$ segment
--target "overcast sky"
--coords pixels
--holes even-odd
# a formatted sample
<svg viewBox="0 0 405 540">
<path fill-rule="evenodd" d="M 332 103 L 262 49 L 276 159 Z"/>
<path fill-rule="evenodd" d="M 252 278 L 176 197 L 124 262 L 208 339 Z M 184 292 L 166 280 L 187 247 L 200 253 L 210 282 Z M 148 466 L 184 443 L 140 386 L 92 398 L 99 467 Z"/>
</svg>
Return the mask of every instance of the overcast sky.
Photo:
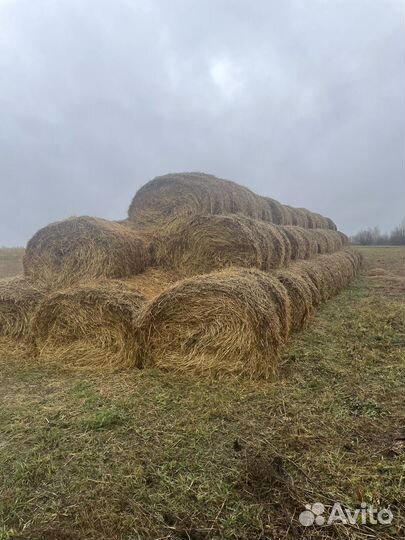
<svg viewBox="0 0 405 540">
<path fill-rule="evenodd" d="M 0 0 L 0 245 L 23 245 L 40 226 L 69 216 L 87 214 L 114 219 L 124 218 L 135 191 L 152 177 L 169 172 L 193 170 L 207 172 L 242 183 L 258 193 L 332 217 L 340 229 L 350 234 L 363 227 L 377 225 L 387 231 L 399 223 L 405 214 L 405 1 L 399 0 Z"/>
</svg>

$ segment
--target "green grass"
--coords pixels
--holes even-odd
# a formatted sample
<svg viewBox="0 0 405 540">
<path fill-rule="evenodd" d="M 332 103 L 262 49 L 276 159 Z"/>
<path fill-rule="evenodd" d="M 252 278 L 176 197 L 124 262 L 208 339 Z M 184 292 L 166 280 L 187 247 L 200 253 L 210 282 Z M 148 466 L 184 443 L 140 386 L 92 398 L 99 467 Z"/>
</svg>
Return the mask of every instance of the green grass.
<svg viewBox="0 0 405 540">
<path fill-rule="evenodd" d="M 403 305 L 398 283 L 404 252 L 402 248 L 362 248 L 365 259 L 362 275 L 345 291 L 317 311 L 307 330 L 292 337 L 282 359 L 277 380 L 273 384 L 241 381 L 210 381 L 195 377 L 148 370 L 112 374 L 76 372 L 67 369 L 45 368 L 4 358 L 0 360 L 0 539 L 51 540 L 124 540 L 161 538 L 184 539 L 277 539 L 316 538 L 391 539 L 404 537 L 404 486 L 405 478 Z M 301 527 L 297 519 L 305 504 L 320 501 L 329 507 L 337 500 L 353 509 L 363 501 L 380 507 L 390 506 L 395 515 L 392 526 L 356 526 Z M 367 273 L 376 266 L 388 272 L 382 278 L 371 278 Z"/>
</svg>

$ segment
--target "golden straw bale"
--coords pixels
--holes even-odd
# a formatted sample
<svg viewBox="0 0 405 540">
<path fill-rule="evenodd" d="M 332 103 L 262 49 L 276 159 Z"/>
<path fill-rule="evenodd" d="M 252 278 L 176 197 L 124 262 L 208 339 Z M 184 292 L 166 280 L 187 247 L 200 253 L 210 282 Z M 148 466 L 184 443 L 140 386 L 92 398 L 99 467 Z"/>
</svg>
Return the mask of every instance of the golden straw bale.
<svg viewBox="0 0 405 540">
<path fill-rule="evenodd" d="M 166 227 L 165 231 L 157 245 L 157 264 L 163 267 L 172 268 L 184 275 L 202 274 L 230 266 L 255 267 L 265 271 L 284 265 L 288 262 L 290 255 L 290 245 L 281 228 L 272 224 L 238 215 L 197 215 L 175 219 Z"/>
<path fill-rule="evenodd" d="M 281 229 L 287 237 L 291 247 L 291 260 L 304 259 L 310 257 L 313 253 L 310 252 L 310 244 L 308 236 L 312 232 L 297 226 L 285 226 Z"/>
<path fill-rule="evenodd" d="M 310 223 L 308 217 L 309 211 L 306 210 L 301 208 L 295 208 L 294 210 L 296 222 L 295 224 L 300 227 L 305 228 L 309 228 Z"/>
<path fill-rule="evenodd" d="M 140 188 L 134 198 L 129 209 L 129 219 L 140 226 L 153 226 L 165 223 L 175 217 L 185 215 L 204 214 L 242 214 L 249 217 L 271 221 L 271 213 L 267 204 L 257 195 L 248 189 L 233 182 L 217 178 L 211 175 L 195 172 L 169 174 L 158 177 Z"/>
<path fill-rule="evenodd" d="M 252 277 L 261 285 L 263 289 L 270 298 L 275 306 L 280 323 L 280 329 L 281 337 L 285 340 L 290 332 L 291 328 L 291 322 L 292 316 L 289 296 L 285 287 L 277 278 L 274 274 L 265 273 L 252 268 L 239 268 L 239 276 L 245 276 Z"/>
<path fill-rule="evenodd" d="M 243 375 L 253 378 L 261 377 L 268 378 L 273 374 L 282 344 L 282 324 L 279 307 L 274 302 L 270 284 L 275 278 L 259 271 L 234 269 L 229 269 L 220 272 L 198 276 L 181 281 L 169 288 L 143 309 L 138 321 L 137 333 L 139 346 L 138 353 L 138 365 L 153 365 L 163 368 L 187 372 L 194 371 L 215 376 L 226 374 Z"/>
<path fill-rule="evenodd" d="M 310 231 L 316 243 L 316 250 L 318 254 L 325 254 L 332 253 L 342 248 L 342 239 L 338 232 L 330 230 L 322 229 L 314 229 Z"/>
<path fill-rule="evenodd" d="M 284 223 L 289 223 L 291 219 L 289 210 L 283 205 L 277 201 L 271 198 L 267 197 L 262 197 L 270 209 L 271 215 L 271 220 L 274 224 L 281 225 L 286 224 Z"/>
<path fill-rule="evenodd" d="M 349 237 L 348 239 L 347 235 L 340 231 L 336 231 L 336 232 L 339 236 L 341 240 L 341 246 L 345 246 L 349 244 Z"/>
<path fill-rule="evenodd" d="M 41 361 L 80 367 L 127 368 L 135 365 L 134 352 L 136 347 L 133 328 L 140 309 L 147 301 L 136 291 L 117 281 L 95 281 L 58 291 L 49 295 L 40 303 L 30 324 L 31 339 Z"/>
<path fill-rule="evenodd" d="M 324 225 L 322 228 L 327 228 L 331 230 L 337 230 L 336 224 L 335 224 L 331 218 L 322 216 L 323 215 L 319 215 L 320 219 L 321 217 L 321 222 L 325 224 Z M 319 228 L 321 228 L 320 225 Z"/>
<path fill-rule="evenodd" d="M 307 224 L 306 228 L 311 229 L 317 228 L 318 221 L 316 215 L 305 208 L 300 208 L 297 210 L 299 210 L 304 214 L 306 218 Z"/>
<path fill-rule="evenodd" d="M 145 241 L 134 231 L 122 225 L 102 219 L 86 216 L 70 218 L 60 222 L 53 223 L 39 230 L 28 243 L 23 262 L 25 276 L 53 288 L 69 286 L 84 280 L 125 277 L 142 272 L 149 263 L 148 258 L 148 251 Z"/>
<path fill-rule="evenodd" d="M 230 181 L 218 178 L 212 175 L 196 172 L 186 172 L 169 174 L 155 178 L 140 188 L 133 199 L 128 211 L 129 219 L 138 227 L 149 227 L 156 228 L 171 221 L 174 217 L 201 214 L 240 214 L 251 218 L 279 224 L 292 224 L 291 212 L 300 215 L 298 225 L 308 227 L 306 213 L 293 209 L 289 209 L 273 199 L 259 196 L 247 188 Z M 329 227 L 328 223 L 324 220 L 325 228 Z"/>
<path fill-rule="evenodd" d="M 16 340 L 26 339 L 30 320 L 37 306 L 44 297 L 44 293 L 38 286 L 19 276 L 18 277 L 8 278 L 0 280 L 0 336 L 4 338 Z"/>
<path fill-rule="evenodd" d="M 275 274 L 275 276 L 286 289 L 289 299 L 290 308 L 291 330 L 298 330 L 305 326 L 313 308 L 313 294 L 311 285 L 301 276 L 292 270 L 278 270 Z"/>
<path fill-rule="evenodd" d="M 308 284 L 312 282 L 311 289 L 313 304 L 316 305 L 326 300 L 338 292 L 350 283 L 351 279 L 355 276 L 359 268 L 361 262 L 355 252 L 349 248 L 345 248 L 332 254 L 326 255 L 321 255 L 311 260 L 301 261 L 296 262 L 289 267 L 290 271 L 297 273 L 306 280 Z"/>
</svg>

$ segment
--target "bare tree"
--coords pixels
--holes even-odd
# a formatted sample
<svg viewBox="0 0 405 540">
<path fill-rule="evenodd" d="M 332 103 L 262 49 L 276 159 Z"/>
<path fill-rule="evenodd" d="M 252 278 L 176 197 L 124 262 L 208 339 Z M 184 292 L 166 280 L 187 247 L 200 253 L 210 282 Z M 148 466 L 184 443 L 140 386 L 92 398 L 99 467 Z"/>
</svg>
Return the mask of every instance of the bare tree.
<svg viewBox="0 0 405 540">
<path fill-rule="evenodd" d="M 351 238 L 352 244 L 365 245 L 405 245 L 405 217 L 401 224 L 397 227 L 391 231 L 389 235 L 381 233 L 378 227 L 371 228 L 365 229 L 360 231 Z"/>
</svg>

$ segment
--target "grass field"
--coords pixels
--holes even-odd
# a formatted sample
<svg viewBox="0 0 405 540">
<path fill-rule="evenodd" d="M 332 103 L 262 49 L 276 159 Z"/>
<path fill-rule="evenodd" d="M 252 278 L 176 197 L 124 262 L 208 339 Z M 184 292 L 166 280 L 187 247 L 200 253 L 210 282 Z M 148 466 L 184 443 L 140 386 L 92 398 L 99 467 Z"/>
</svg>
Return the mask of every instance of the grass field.
<svg viewBox="0 0 405 540">
<path fill-rule="evenodd" d="M 24 248 L 0 248 L 0 278 L 10 277 L 23 272 L 22 265 L 22 260 L 24 252 Z"/>
<path fill-rule="evenodd" d="M 148 370 L 111 374 L 45 367 L 1 357 L 0 362 L 0 539 L 50 540 L 217 539 L 292 539 L 303 538 L 372 539 L 397 539 L 405 536 L 404 336 L 403 268 L 404 248 L 361 248 L 364 258 L 362 273 L 352 286 L 318 310 L 307 330 L 294 336 L 284 353 L 277 380 L 273 384 L 223 380 L 212 382 L 194 377 Z M 305 504 L 320 501 L 329 509 L 336 501 L 353 510 L 362 502 L 392 509 L 394 517 L 391 525 L 331 525 L 303 527 L 297 519 Z M 21 264 L 5 260 L 15 252 L 0 251 L 0 268 L 4 275 Z"/>
</svg>

